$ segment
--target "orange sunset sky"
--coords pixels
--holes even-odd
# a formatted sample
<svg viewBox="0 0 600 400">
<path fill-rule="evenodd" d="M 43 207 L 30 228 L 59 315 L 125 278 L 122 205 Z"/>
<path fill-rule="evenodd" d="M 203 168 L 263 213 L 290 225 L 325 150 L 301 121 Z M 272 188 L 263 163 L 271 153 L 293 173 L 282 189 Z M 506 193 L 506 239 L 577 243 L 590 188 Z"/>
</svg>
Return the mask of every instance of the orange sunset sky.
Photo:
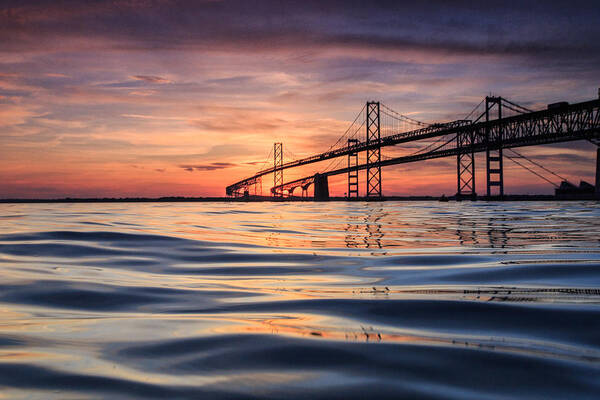
<svg viewBox="0 0 600 400">
<path fill-rule="evenodd" d="M 600 59 L 600 8 L 592 2 L 547 2 L 537 6 L 521 3 L 507 7 L 504 2 L 456 2 L 450 7 L 447 2 L 384 2 L 316 1 L 294 2 L 254 1 L 4 1 L 0 7 L 0 198 L 224 196 L 225 186 L 254 173 L 265 160 L 275 141 L 282 141 L 287 155 L 306 156 L 326 150 L 344 131 L 367 100 L 379 100 L 402 113 L 425 122 L 442 122 L 464 117 L 488 93 L 499 95 L 536 110 L 556 101 L 580 102 L 597 97 Z M 453 194 L 456 190 L 456 159 L 441 159 L 383 169 L 383 191 L 385 195 Z M 594 180 L 595 148 L 587 142 L 525 148 L 520 151 L 575 182 Z M 507 160 L 505 176 L 506 193 L 552 193 L 553 187 Z M 285 181 L 316 172 L 323 164 L 285 172 Z M 332 195 L 344 195 L 345 176 L 330 181 Z M 483 193 L 483 170 L 477 177 L 478 192 Z M 262 186 L 265 194 L 273 180 L 269 175 Z M 383 149 L 383 154 L 403 151 Z"/>
</svg>

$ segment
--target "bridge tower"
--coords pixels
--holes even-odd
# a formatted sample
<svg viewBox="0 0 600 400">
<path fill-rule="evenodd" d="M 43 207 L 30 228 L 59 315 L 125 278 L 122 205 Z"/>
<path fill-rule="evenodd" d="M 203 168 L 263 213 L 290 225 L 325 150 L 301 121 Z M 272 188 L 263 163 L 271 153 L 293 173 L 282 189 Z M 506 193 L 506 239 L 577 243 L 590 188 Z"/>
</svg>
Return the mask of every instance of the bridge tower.
<svg viewBox="0 0 600 400">
<path fill-rule="evenodd" d="M 381 168 L 380 164 L 381 158 L 380 133 L 380 102 L 367 102 L 366 107 L 366 132 L 367 136 L 366 141 L 368 145 L 372 143 L 377 144 L 376 147 L 367 149 L 366 155 L 367 187 L 366 194 L 367 198 L 379 198 L 382 196 L 381 185 Z"/>
<path fill-rule="evenodd" d="M 358 151 L 353 151 L 348 154 L 348 186 L 347 197 L 350 198 L 354 197 L 359 198 L 358 181 L 358 176 L 359 172 L 358 167 Z M 358 139 L 348 139 L 347 143 L 348 149 L 358 145 L 359 141 Z"/>
<path fill-rule="evenodd" d="M 503 129 L 501 123 L 498 130 L 493 133 L 487 125 L 486 128 L 486 171 L 487 193 L 489 199 L 492 195 L 492 187 L 498 187 L 498 191 L 496 195 L 502 200 L 504 196 L 503 181 L 503 160 L 502 145 Z M 498 113 L 498 120 L 502 119 L 502 98 L 487 96 L 485 103 L 485 112 L 486 122 L 490 121 L 490 109 L 496 104 Z"/>
<path fill-rule="evenodd" d="M 474 199 L 476 198 L 475 183 L 475 168 L 474 139 L 474 130 L 464 130 L 457 133 L 457 148 L 466 148 L 467 150 L 458 154 L 457 157 L 457 199 L 461 199 L 467 197 Z"/>
<path fill-rule="evenodd" d="M 283 171 L 282 167 L 283 163 L 283 145 L 280 141 L 279 143 L 274 143 L 274 169 L 273 173 L 274 175 L 274 187 L 280 186 L 284 184 L 283 177 Z M 276 189 L 272 192 L 274 197 L 283 198 L 283 189 Z"/>
</svg>

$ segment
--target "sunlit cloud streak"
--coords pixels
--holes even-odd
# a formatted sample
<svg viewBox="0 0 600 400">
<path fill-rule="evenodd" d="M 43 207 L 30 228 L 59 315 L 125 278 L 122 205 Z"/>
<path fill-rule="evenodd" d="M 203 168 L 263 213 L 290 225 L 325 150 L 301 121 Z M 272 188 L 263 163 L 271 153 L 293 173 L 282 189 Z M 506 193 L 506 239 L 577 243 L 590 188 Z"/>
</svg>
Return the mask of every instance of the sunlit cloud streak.
<svg viewBox="0 0 600 400">
<path fill-rule="evenodd" d="M 189 172 L 200 171 L 211 171 L 228 168 L 237 165 L 232 163 L 214 162 L 209 164 L 203 165 L 180 165 L 179 167 Z"/>
</svg>

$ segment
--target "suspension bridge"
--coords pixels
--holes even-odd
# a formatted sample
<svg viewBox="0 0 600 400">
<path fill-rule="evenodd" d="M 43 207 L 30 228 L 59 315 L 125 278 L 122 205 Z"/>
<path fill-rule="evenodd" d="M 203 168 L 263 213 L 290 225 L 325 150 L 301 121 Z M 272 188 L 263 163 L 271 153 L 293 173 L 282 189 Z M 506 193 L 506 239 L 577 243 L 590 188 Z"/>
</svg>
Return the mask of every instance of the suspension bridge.
<svg viewBox="0 0 600 400">
<path fill-rule="evenodd" d="M 284 162 L 283 143 L 275 143 L 272 150 L 272 166 L 260 169 L 255 174 L 226 187 L 226 195 L 236 197 L 247 196 L 260 185 L 264 176 L 273 174 L 273 187 L 269 190 L 272 196 L 278 198 L 292 195 L 297 188 L 301 188 L 303 197 L 307 197 L 312 185 L 314 200 L 325 200 L 329 198 L 328 178 L 337 175 L 347 175 L 347 198 L 359 198 L 359 171 L 366 170 L 364 197 L 368 199 L 382 198 L 382 167 L 445 157 L 456 157 L 456 198 L 473 198 L 477 196 L 475 184 L 475 154 L 485 152 L 486 194 L 488 198 L 504 198 L 504 160 L 510 160 L 557 187 L 554 182 L 547 178 L 548 174 L 566 181 L 562 176 L 536 161 L 519 153 L 515 148 L 529 146 L 580 140 L 586 140 L 597 146 L 596 185 L 596 195 L 600 194 L 600 116 L 600 88 L 598 99 L 572 104 L 562 102 L 550 104 L 543 110 L 534 111 L 500 96 L 487 96 L 463 119 L 440 123 L 426 123 L 400 113 L 380 102 L 372 101 L 367 102 L 350 125 L 337 141 L 324 152 L 307 157 L 300 158 L 292 156 L 292 160 Z M 284 182 L 284 170 L 320 162 L 331 160 L 328 166 L 309 176 Z M 396 157 L 382 156 L 382 148 L 403 144 L 420 145 L 419 149 L 411 153 Z"/>
</svg>

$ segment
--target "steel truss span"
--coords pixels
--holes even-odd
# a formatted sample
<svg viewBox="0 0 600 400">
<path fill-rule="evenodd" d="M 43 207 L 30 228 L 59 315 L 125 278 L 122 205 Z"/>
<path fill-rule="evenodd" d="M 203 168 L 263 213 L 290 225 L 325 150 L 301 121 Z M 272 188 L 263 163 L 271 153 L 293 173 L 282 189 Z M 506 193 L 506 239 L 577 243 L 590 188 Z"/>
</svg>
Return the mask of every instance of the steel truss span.
<svg viewBox="0 0 600 400">
<path fill-rule="evenodd" d="M 593 140 L 600 140 L 600 99 L 574 104 L 561 103 L 545 110 L 531 111 L 499 97 L 488 97 L 485 104 L 486 121 L 472 120 L 458 120 L 385 136 L 376 139 L 370 136 L 368 140 L 357 142 L 347 142 L 348 145 L 306 158 L 281 164 L 279 170 L 295 167 L 342 156 L 347 156 L 366 151 L 379 155 L 372 151 L 384 147 L 431 138 L 438 138 L 442 140 L 442 144 L 428 151 L 406 156 L 384 159 L 380 155 L 378 162 L 372 158 L 365 163 L 319 173 L 323 176 L 330 176 L 342 174 L 355 174 L 359 170 L 370 170 L 380 171 L 381 167 L 451 156 L 457 157 L 458 195 L 471 195 L 475 193 L 474 180 L 474 153 L 487 152 L 487 171 L 493 178 L 488 177 L 488 191 L 491 185 L 499 185 L 502 171 L 497 159 L 502 157 L 502 149 L 580 140 L 584 139 Z M 294 188 L 302 187 L 304 193 L 313 182 L 315 177 L 310 176 L 277 185 L 271 189 L 271 193 L 293 192 Z M 226 191 L 227 195 L 233 196 L 254 183 L 262 176 L 275 171 L 275 167 L 260 171 L 252 176 L 227 187 Z M 510 110 L 518 110 L 520 114 L 502 118 L 502 104 Z M 498 107 L 498 119 L 490 119 L 490 109 L 494 106 Z M 373 194 L 380 195 L 381 176 L 379 174 Z M 368 102 L 367 106 L 380 103 Z M 371 115 L 372 125 L 375 117 Z M 380 130 L 379 121 L 376 129 Z"/>
</svg>

